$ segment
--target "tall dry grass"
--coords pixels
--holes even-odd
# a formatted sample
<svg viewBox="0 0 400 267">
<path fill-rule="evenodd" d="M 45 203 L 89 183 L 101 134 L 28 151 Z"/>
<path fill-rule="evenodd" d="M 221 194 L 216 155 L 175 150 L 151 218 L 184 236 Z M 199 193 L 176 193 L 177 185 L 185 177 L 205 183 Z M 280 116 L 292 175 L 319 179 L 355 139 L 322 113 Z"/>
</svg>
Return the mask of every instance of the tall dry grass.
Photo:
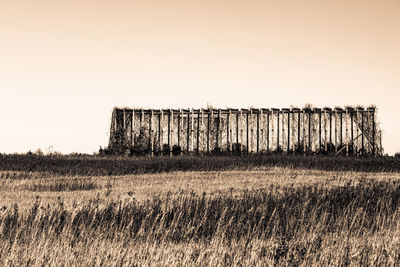
<svg viewBox="0 0 400 267">
<path fill-rule="evenodd" d="M 107 157 L 91 156 L 87 155 L 83 156 L 70 156 L 54 155 L 46 156 L 31 154 L 16 154 L 10 155 L 0 154 L 0 171 L 27 172 L 38 172 L 47 174 L 47 176 L 62 175 L 87 176 L 122 175 L 148 173 L 156 173 L 178 171 L 219 171 L 236 169 L 237 170 L 247 170 L 259 167 L 285 167 L 294 169 L 315 169 L 331 171 L 354 171 L 377 172 L 400 172 L 400 159 L 395 157 L 343 157 L 318 155 L 310 156 L 276 154 L 262 155 L 224 156 L 203 156 L 149 157 L 123 157 L 113 156 Z"/>
<path fill-rule="evenodd" d="M 138 203 L 134 198 L 117 201 L 107 201 L 100 196 L 68 210 L 61 199 L 54 205 L 42 206 L 39 197 L 27 212 L 20 212 L 18 205 L 3 208 L 0 215 L 0 265 L 93 265 L 97 266 L 108 265 L 220 265 L 286 265 L 290 266 L 329 265 L 339 266 L 358 265 L 396 266 L 400 264 L 400 181 L 361 180 L 356 184 L 327 187 L 316 185 L 293 187 L 272 186 L 263 189 L 245 190 L 236 195 L 224 194 L 171 194 Z"/>
</svg>

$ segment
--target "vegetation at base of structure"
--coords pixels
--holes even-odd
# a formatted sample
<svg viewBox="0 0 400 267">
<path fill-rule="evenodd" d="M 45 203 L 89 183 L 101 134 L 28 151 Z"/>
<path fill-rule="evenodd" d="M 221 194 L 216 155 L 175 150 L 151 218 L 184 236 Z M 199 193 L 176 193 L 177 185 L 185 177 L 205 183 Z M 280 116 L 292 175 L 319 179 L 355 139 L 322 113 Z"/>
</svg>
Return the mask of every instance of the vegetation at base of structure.
<svg viewBox="0 0 400 267">
<path fill-rule="evenodd" d="M 39 196 L 29 209 L 23 212 L 17 204 L 3 207 L 0 212 L 0 264 L 12 266 L 43 265 L 89 266 L 116 265 L 121 266 L 146 265 L 168 266 L 173 265 L 235 265 L 250 266 L 254 265 L 295 266 L 398 266 L 400 262 L 400 249 L 398 228 L 400 219 L 400 181 L 384 181 L 366 180 L 354 185 L 323 187 L 318 185 L 282 188 L 278 186 L 256 190 L 247 190 L 236 196 L 218 193 L 210 195 L 168 195 L 163 198 L 155 197 L 151 200 L 140 203 L 133 198 L 122 201 L 106 201 L 99 197 L 69 208 L 61 198 L 53 206 L 42 205 Z"/>
<path fill-rule="evenodd" d="M 121 175 L 141 173 L 153 173 L 177 171 L 218 171 L 234 169 L 241 170 L 247 170 L 252 168 L 265 167 L 285 167 L 305 169 L 315 169 L 335 171 L 397 172 L 400 172 L 400 157 L 394 157 L 385 156 L 375 157 L 350 157 L 322 155 L 286 155 L 281 153 L 256 155 L 244 153 L 239 156 L 235 153 L 217 156 L 213 155 L 189 155 L 169 157 L 170 156 L 144 157 L 103 156 L 79 155 L 50 155 L 50 156 L 30 154 L 0 154 L 0 170 L 9 171 L 39 172 L 54 175 L 99 176 L 108 175 Z M 180 149 L 173 149 L 173 155 L 179 155 Z"/>
</svg>

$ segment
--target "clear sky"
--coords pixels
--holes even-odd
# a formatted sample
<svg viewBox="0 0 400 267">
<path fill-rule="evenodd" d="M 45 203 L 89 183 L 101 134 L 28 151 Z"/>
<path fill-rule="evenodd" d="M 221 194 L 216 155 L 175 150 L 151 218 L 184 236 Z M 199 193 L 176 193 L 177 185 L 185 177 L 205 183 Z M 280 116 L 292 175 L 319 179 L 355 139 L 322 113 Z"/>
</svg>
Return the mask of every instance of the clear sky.
<svg viewBox="0 0 400 267">
<path fill-rule="evenodd" d="M 112 108 L 118 106 L 157 108 L 203 108 L 209 103 L 216 107 L 277 107 L 302 106 L 308 102 L 316 106 L 377 105 L 379 119 L 384 133 L 383 146 L 389 155 L 400 151 L 399 101 L 400 95 L 400 0 L 325 0 L 284 0 L 280 1 L 262 0 L 142 0 L 95 0 L 0 0 L 0 152 L 5 153 L 33 151 L 40 147 L 43 151 L 50 146 L 55 150 L 65 153 L 76 152 L 91 153 L 108 144 L 109 124 Z"/>
</svg>

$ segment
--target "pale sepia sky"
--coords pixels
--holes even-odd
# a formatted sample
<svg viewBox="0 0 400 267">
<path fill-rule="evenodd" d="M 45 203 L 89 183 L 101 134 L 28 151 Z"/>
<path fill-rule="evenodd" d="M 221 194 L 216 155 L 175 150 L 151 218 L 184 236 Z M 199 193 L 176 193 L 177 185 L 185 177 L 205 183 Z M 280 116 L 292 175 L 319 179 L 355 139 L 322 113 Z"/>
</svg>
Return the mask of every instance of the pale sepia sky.
<svg viewBox="0 0 400 267">
<path fill-rule="evenodd" d="M 316 106 L 377 105 L 379 118 L 384 134 L 384 149 L 389 155 L 400 151 L 399 101 L 400 93 L 400 0 L 355 1 L 262 0 L 206 0 L 198 1 L 142 0 L 95 0 L 0 0 L 0 153 L 24 152 L 52 146 L 63 153 L 78 152 L 91 153 L 108 144 L 109 122 L 113 106 L 124 106 L 154 108 L 200 108 L 209 103 L 216 107 L 277 107 L 302 106 L 308 102 Z"/>
</svg>

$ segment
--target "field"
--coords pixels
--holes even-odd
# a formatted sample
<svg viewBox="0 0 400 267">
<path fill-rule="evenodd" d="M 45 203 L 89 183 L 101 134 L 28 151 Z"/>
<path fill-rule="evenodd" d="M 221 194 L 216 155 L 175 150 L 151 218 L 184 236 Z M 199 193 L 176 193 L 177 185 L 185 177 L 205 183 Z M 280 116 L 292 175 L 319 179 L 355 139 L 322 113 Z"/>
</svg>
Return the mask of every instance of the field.
<svg viewBox="0 0 400 267">
<path fill-rule="evenodd" d="M 0 266 L 32 265 L 97 266 L 108 265 L 117 266 L 220 265 L 251 266 L 286 265 L 290 266 L 329 265 L 378 265 L 395 266 L 400 264 L 400 183 L 399 160 L 392 158 L 348 158 L 287 156 L 249 157 L 190 157 L 129 159 L 125 158 L 55 157 L 28 155 L 0 155 Z"/>
</svg>

